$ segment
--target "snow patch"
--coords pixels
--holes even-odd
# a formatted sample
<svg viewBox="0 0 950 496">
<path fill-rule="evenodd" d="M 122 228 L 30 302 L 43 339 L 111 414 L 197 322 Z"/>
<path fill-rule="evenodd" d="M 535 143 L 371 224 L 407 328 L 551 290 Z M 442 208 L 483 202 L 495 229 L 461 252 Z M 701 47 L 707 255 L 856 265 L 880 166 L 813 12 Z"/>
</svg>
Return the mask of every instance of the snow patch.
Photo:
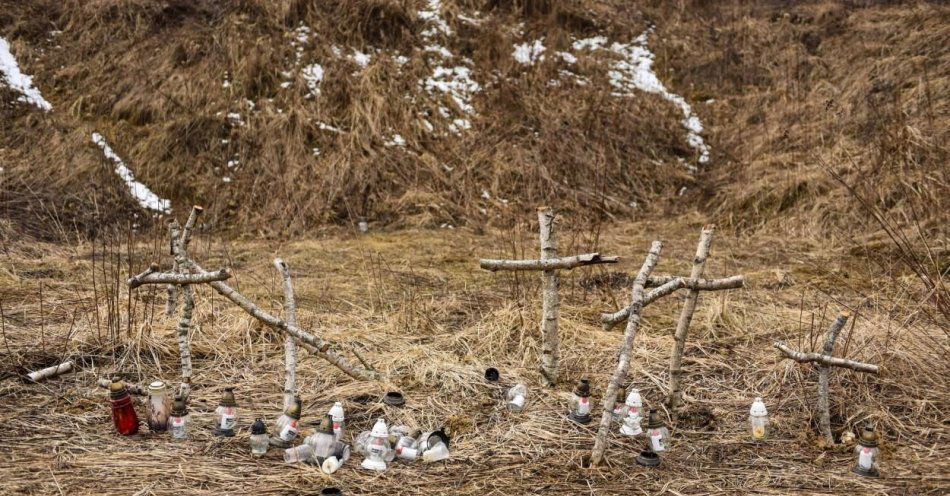
<svg viewBox="0 0 950 496">
<path fill-rule="evenodd" d="M 115 153 L 101 134 L 94 132 L 92 135 L 92 141 L 101 148 L 105 157 L 115 163 L 115 171 L 126 184 L 132 196 L 138 203 L 143 208 L 166 214 L 171 213 L 171 205 L 169 200 L 161 198 L 154 193 L 145 185 L 135 180 L 133 173 L 126 165 L 124 161 Z"/>
<path fill-rule="evenodd" d="M 362 68 L 367 67 L 371 60 L 371 55 L 368 54 L 355 49 L 352 58 L 353 61 Z"/>
<path fill-rule="evenodd" d="M 316 97 L 320 95 L 320 85 L 324 76 L 324 72 L 323 67 L 319 64 L 315 63 L 302 68 L 302 76 L 304 79 L 309 90 L 309 97 Z"/>
<path fill-rule="evenodd" d="M 543 53 L 546 49 L 543 43 L 543 37 L 532 42 L 528 42 L 514 45 L 513 57 L 515 60 L 523 65 L 532 65 L 536 62 L 544 59 Z"/>
<path fill-rule="evenodd" d="M 45 111 L 51 111 L 52 105 L 43 98 L 39 90 L 33 86 L 32 77 L 21 72 L 15 58 L 10 50 L 10 45 L 4 38 L 0 37 L 0 73 L 8 86 L 22 95 L 17 100 L 19 101 L 31 104 Z"/>
<path fill-rule="evenodd" d="M 647 38 L 653 28 L 649 28 L 630 43 L 613 42 L 608 49 L 621 58 L 612 63 L 607 74 L 615 96 L 632 96 L 635 90 L 658 94 L 668 101 L 679 107 L 683 115 L 681 123 L 687 131 L 687 143 L 699 153 L 698 163 L 707 163 L 710 158 L 710 151 L 700 134 L 703 130 L 703 125 L 686 100 L 681 96 L 673 93 L 668 90 L 653 70 L 654 55 L 647 46 Z M 595 37 L 573 42 L 576 50 L 586 49 L 606 49 L 606 37 Z"/>
<path fill-rule="evenodd" d="M 405 147 L 406 143 L 405 139 L 399 134 L 394 134 L 389 140 L 384 141 L 384 145 L 388 147 Z"/>
<path fill-rule="evenodd" d="M 561 58 L 565 62 L 572 65 L 577 63 L 577 58 L 572 54 L 568 52 L 559 51 L 554 53 Z"/>
</svg>

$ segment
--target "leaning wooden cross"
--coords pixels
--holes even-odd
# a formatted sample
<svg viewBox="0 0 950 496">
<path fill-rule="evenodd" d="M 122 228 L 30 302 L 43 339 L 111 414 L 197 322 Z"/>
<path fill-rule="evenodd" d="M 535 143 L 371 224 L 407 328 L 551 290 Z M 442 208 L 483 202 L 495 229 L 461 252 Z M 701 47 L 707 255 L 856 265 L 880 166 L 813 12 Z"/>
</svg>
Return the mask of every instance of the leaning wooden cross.
<svg viewBox="0 0 950 496">
<path fill-rule="evenodd" d="M 791 349 L 782 342 L 775 342 L 774 346 L 787 358 L 800 363 L 816 363 L 819 370 L 819 378 L 818 385 L 819 389 L 818 404 L 820 417 L 819 426 L 826 440 L 828 446 L 834 446 L 835 442 L 830 426 L 829 387 L 829 375 L 831 367 L 841 367 L 865 373 L 878 374 L 881 369 L 876 365 L 839 358 L 832 356 L 835 342 L 850 316 L 846 311 L 837 317 L 827 335 L 821 353 L 807 353 Z"/>
<path fill-rule="evenodd" d="M 599 264 L 618 263 L 619 257 L 600 256 L 599 252 L 558 258 L 556 249 L 555 214 L 553 209 L 541 206 L 538 210 L 540 237 L 540 259 L 526 260 L 514 260 L 480 259 L 480 265 L 482 269 L 493 271 L 503 270 L 510 271 L 541 271 L 543 284 L 542 293 L 542 314 L 540 327 L 542 343 L 541 371 L 544 384 L 551 387 L 556 384 L 558 376 L 559 350 L 558 320 L 559 316 L 559 270 L 568 270 L 583 266 Z"/>
<path fill-rule="evenodd" d="M 187 396 L 191 375 L 190 349 L 188 335 L 194 302 L 191 284 L 208 284 L 218 293 L 228 299 L 265 325 L 277 329 L 298 342 L 304 348 L 335 366 L 348 375 L 356 379 L 371 380 L 378 378 L 378 373 L 369 367 L 361 357 L 357 356 L 363 367 L 352 364 L 338 350 L 336 345 L 298 326 L 295 316 L 295 308 L 289 271 L 284 263 L 278 259 L 274 261 L 285 282 L 285 294 L 288 320 L 283 320 L 268 313 L 223 281 L 231 277 L 227 269 L 209 273 L 190 257 L 187 251 L 188 239 L 203 209 L 195 205 L 183 230 L 176 220 L 170 224 L 171 238 L 171 251 L 174 258 L 173 272 L 160 272 L 157 264 L 153 264 L 149 269 L 128 279 L 128 287 L 133 289 L 144 284 L 164 284 L 178 286 L 184 297 L 184 309 L 177 329 L 182 365 L 182 394 Z M 285 399 L 287 391 L 295 388 L 293 375 L 296 359 L 296 349 L 285 342 L 287 375 L 285 383 Z M 169 291 L 170 307 L 174 310 L 174 298 L 171 294 L 179 292 L 177 287 L 175 291 Z"/>
<path fill-rule="evenodd" d="M 682 400 L 681 378 L 682 374 L 682 358 L 692 317 L 695 310 L 700 292 L 741 288 L 744 284 L 744 278 L 740 275 L 717 279 L 703 279 L 706 261 L 708 257 L 715 227 L 709 224 L 702 229 L 690 276 L 686 277 L 660 276 L 646 278 L 644 287 L 655 287 L 642 296 L 642 308 L 655 301 L 680 289 L 688 289 L 674 335 L 674 341 L 669 370 L 669 393 L 666 401 L 671 409 L 676 408 Z M 602 323 L 606 331 L 621 322 L 627 321 L 631 314 L 632 305 L 615 312 L 602 314 Z"/>
</svg>

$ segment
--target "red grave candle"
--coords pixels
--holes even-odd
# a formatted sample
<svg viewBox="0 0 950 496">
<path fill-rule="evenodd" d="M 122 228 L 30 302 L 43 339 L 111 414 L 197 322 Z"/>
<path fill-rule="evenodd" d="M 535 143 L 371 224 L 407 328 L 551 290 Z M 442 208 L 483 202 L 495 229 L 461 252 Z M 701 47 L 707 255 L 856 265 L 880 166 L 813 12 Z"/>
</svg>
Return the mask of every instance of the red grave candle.
<svg viewBox="0 0 950 496">
<path fill-rule="evenodd" d="M 122 435 L 132 435 L 138 433 L 139 422 L 134 407 L 131 395 L 123 383 L 115 378 L 110 386 L 110 402 L 112 406 L 112 418 L 117 431 Z"/>
</svg>

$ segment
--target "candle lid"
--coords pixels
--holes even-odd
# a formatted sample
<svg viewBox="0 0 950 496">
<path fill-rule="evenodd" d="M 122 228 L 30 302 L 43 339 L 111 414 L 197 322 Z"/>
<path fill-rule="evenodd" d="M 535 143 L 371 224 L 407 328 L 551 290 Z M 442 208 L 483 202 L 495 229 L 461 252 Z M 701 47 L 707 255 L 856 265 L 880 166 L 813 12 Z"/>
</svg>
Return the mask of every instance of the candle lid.
<svg viewBox="0 0 950 496">
<path fill-rule="evenodd" d="M 223 394 L 220 404 L 220 406 L 229 407 L 236 407 L 237 405 L 233 392 L 234 387 L 225 387 L 225 391 Z"/>
<path fill-rule="evenodd" d="M 149 385 L 149 394 L 161 394 L 167 392 L 167 386 L 165 382 L 160 380 L 156 380 Z"/>
</svg>

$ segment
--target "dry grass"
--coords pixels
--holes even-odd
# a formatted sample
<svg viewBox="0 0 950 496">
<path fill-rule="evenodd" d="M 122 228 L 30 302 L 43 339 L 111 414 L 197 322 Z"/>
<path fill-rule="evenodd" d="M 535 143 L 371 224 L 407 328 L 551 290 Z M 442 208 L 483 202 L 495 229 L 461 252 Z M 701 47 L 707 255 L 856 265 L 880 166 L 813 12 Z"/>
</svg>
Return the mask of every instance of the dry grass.
<svg viewBox="0 0 950 496">
<path fill-rule="evenodd" d="M 182 211 L 196 201 L 206 206 L 215 225 L 268 234 L 305 232 L 327 223 L 354 223 L 360 216 L 405 226 L 483 223 L 507 225 L 542 202 L 608 219 L 664 212 L 684 185 L 691 203 L 713 201 L 719 220 L 745 228 L 774 224 L 787 229 L 801 221 L 824 234 L 865 221 L 839 205 L 848 203 L 847 192 L 824 169 L 833 169 L 895 214 L 907 217 L 912 207 L 925 214 L 925 230 L 947 234 L 935 212 L 947 210 L 947 109 L 947 7 L 938 5 L 813 1 L 789 7 L 779 2 L 642 2 L 478 2 L 445 0 L 442 15 L 457 34 L 437 41 L 474 62 L 473 76 L 484 87 L 473 102 L 479 110 L 469 134 L 441 137 L 424 131 L 421 115 L 442 129 L 449 123 L 437 110 L 453 102 L 420 91 L 417 82 L 431 74 L 434 62 L 423 57 L 422 1 L 368 0 L 330 2 L 89 0 L 24 2 L 1 1 L 0 32 L 13 41 L 14 51 L 58 110 L 44 117 L 20 104 L 0 107 L 0 157 L 6 169 L 0 184 L 1 214 L 18 228 L 45 238 L 61 238 L 75 226 L 85 233 L 129 217 L 136 208 L 88 138 L 92 130 L 102 131 L 139 177 Z M 675 92 L 686 95 L 706 125 L 714 159 L 699 177 L 689 175 L 677 160 L 693 160 L 675 109 L 655 94 L 629 99 L 609 98 L 604 64 L 582 59 L 578 70 L 592 81 L 589 86 L 547 84 L 563 66 L 554 55 L 527 71 L 511 59 L 512 43 L 544 36 L 549 55 L 577 38 L 602 33 L 623 41 L 636 37 L 650 21 L 662 20 L 651 43 L 661 76 Z M 298 74 L 291 89 L 281 89 L 282 71 L 296 71 L 291 31 L 302 22 L 313 30 L 300 63 L 321 62 L 327 73 L 320 98 L 309 98 Z M 351 49 L 380 50 L 362 72 L 346 55 Z M 406 138 L 407 148 L 383 146 L 394 132 Z M 226 114 L 239 112 L 247 125 L 230 125 Z M 320 121 L 342 128 L 342 135 L 320 129 Z M 460 14 L 484 19 L 477 27 L 460 20 Z M 398 53 L 410 58 L 403 67 L 392 60 Z M 225 164 L 236 158 L 242 165 L 229 173 Z M 233 86 L 221 88 L 227 74 Z"/>
<path fill-rule="evenodd" d="M 945 443 L 948 401 L 946 334 L 917 318 L 894 284 L 880 283 L 874 268 L 855 258 L 842 258 L 809 241 L 722 233 L 715 242 L 707 274 L 746 273 L 749 287 L 726 295 L 702 296 L 686 350 L 686 412 L 673 423 L 674 446 L 659 470 L 646 470 L 632 463 L 640 444 L 613 436 L 606 467 L 586 469 L 579 464 L 592 445 L 593 427 L 578 427 L 565 419 L 569 389 L 582 374 L 590 374 L 595 393 L 606 387 L 620 335 L 600 330 L 598 314 L 626 299 L 627 288 L 589 283 L 603 268 L 578 270 L 562 281 L 563 385 L 553 392 L 539 388 L 538 282 L 535 277 L 478 271 L 478 256 L 535 252 L 530 225 L 478 235 L 467 230 L 410 231 L 355 237 L 342 231 L 317 240 L 297 242 L 223 242 L 204 233 L 192 246 L 206 266 L 233 265 L 236 286 L 272 311 L 280 308 L 279 278 L 268 261 L 279 254 L 294 268 L 300 322 L 341 343 L 359 342 L 364 356 L 388 375 L 388 383 L 356 383 L 320 360 L 302 356 L 297 378 L 306 406 L 305 421 L 313 421 L 336 400 L 344 400 L 351 434 L 370 427 L 376 417 L 423 428 L 450 425 L 454 432 L 453 458 L 443 465 L 399 464 L 379 476 L 357 468 L 359 456 L 331 478 L 313 468 L 282 465 L 276 451 L 260 462 L 249 457 L 245 442 L 250 419 L 262 415 L 271 423 L 280 412 L 282 339 L 203 288 L 199 290 L 193 344 L 195 372 L 193 440 L 174 445 L 164 436 L 117 437 L 112 431 L 105 391 L 92 386 L 95 376 L 117 371 L 138 382 L 178 379 L 173 321 L 160 317 L 161 293 L 134 292 L 133 323 L 129 334 L 126 291 L 119 288 L 114 337 L 104 327 L 109 308 L 105 277 L 98 278 L 100 331 L 92 302 L 90 246 L 19 245 L 8 251 L 1 280 L 7 337 L 2 352 L 9 373 L 18 362 L 30 369 L 60 359 L 73 310 L 79 311 L 65 351 L 83 362 L 85 370 L 34 386 L 9 377 L 0 384 L 1 433 L 0 492 L 21 494 L 78 493 L 116 494 L 311 493 L 330 483 L 344 487 L 348 494 L 484 494 L 785 493 L 796 491 L 821 493 L 938 494 L 950 488 Z M 837 354 L 884 365 L 886 373 L 878 378 L 840 370 L 832 374 L 832 423 L 836 434 L 873 421 L 884 438 L 884 480 L 863 480 L 847 472 L 853 458 L 846 448 L 823 450 L 817 428 L 815 370 L 779 359 L 769 346 L 777 338 L 813 350 L 835 312 L 846 307 L 859 313 L 853 331 L 842 336 Z M 693 213 L 676 222 L 637 223 L 609 228 L 596 239 L 588 226 L 565 219 L 563 251 L 595 248 L 625 257 L 618 270 L 631 270 L 652 237 L 664 237 L 666 246 L 658 272 L 686 272 L 702 216 Z M 661 399 L 679 298 L 652 305 L 636 344 L 632 377 L 650 406 Z M 225 384 L 236 384 L 243 415 L 239 437 L 223 441 L 210 436 L 213 410 Z M 480 380 L 488 365 L 499 367 L 505 382 L 525 381 L 531 390 L 525 413 L 513 416 Z M 755 395 L 765 396 L 777 432 L 764 446 L 747 442 L 747 408 Z M 159 245 L 139 239 L 132 271 L 162 257 Z M 397 411 L 376 401 L 390 387 L 403 391 L 409 403 Z M 42 317 L 45 347 L 38 346 L 37 331 Z M 99 261 L 99 272 L 114 273 L 112 263 Z M 118 265 L 123 279 L 129 264 L 122 253 Z M 36 291 L 44 285 L 42 314 Z"/>
</svg>

